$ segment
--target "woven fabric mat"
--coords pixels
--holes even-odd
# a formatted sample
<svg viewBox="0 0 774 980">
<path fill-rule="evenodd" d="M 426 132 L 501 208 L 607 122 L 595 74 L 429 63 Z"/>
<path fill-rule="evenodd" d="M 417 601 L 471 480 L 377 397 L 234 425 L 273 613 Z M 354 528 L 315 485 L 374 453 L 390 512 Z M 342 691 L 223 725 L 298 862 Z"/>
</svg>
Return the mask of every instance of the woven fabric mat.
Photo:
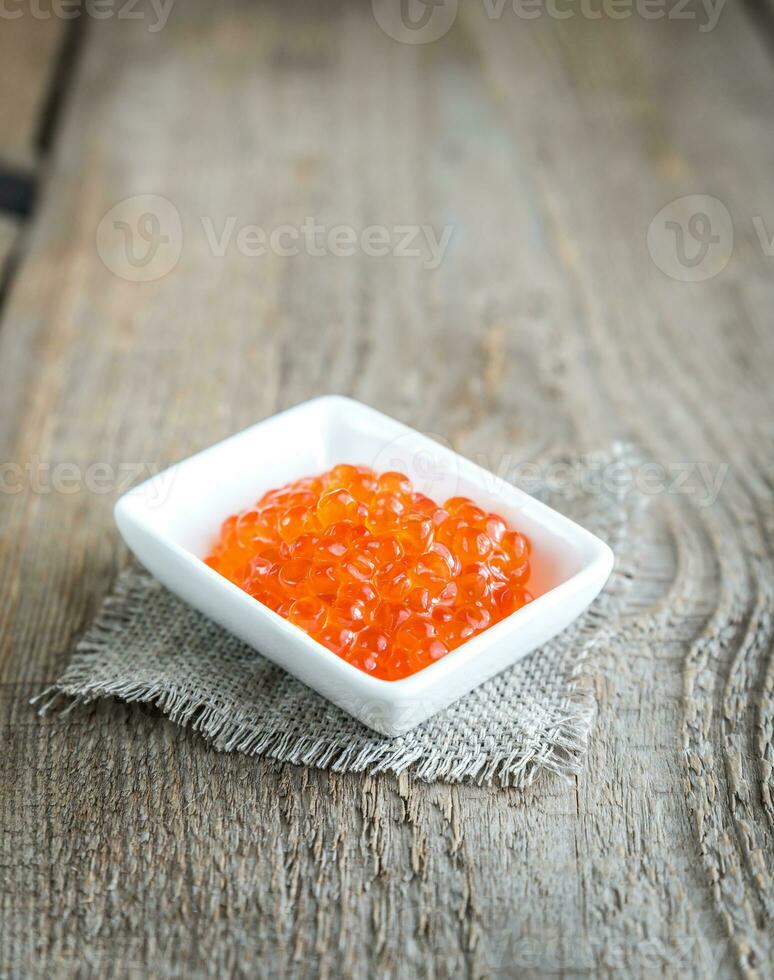
<svg viewBox="0 0 774 980">
<path fill-rule="evenodd" d="M 610 631 L 614 631 L 625 607 L 624 595 L 635 564 L 632 529 L 643 502 L 626 480 L 608 478 L 637 465 L 633 448 L 616 443 L 608 450 L 583 457 L 567 455 L 536 461 L 528 490 L 606 540 L 616 552 L 616 568 L 600 598 L 570 629 L 413 731 L 396 739 L 375 734 L 181 601 L 135 564 L 122 573 L 91 627 L 77 645 L 69 665 L 55 685 L 36 699 L 44 712 L 68 699 L 64 712 L 103 696 L 154 704 L 174 721 L 203 734 L 218 750 L 242 752 L 337 771 L 401 772 L 408 769 L 419 778 L 452 782 L 465 779 L 525 786 L 544 770 L 567 776 L 580 771 L 595 713 L 594 695 L 584 676 L 590 649 Z"/>
</svg>

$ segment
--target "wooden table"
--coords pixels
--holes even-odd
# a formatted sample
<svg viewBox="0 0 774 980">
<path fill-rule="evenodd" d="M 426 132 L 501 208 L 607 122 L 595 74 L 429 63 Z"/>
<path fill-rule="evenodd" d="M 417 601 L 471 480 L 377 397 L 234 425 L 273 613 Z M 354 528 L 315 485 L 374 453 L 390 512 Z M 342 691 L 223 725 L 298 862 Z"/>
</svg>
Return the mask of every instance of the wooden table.
<svg viewBox="0 0 774 980">
<path fill-rule="evenodd" d="M 772 51 L 740 5 L 727 4 L 712 31 L 700 9 L 695 20 L 601 17 L 526 17 L 482 3 L 463 4 L 449 33 L 433 44 L 400 44 L 379 29 L 368 3 L 218 3 L 189 0 L 157 31 L 155 15 L 83 19 L 80 52 L 56 77 L 63 96 L 51 146 L 25 157 L 40 186 L 0 323 L 0 458 L 6 491 L 0 497 L 0 656 L 3 703 L 0 974 L 4 977 L 411 976 L 771 976 L 774 947 L 772 453 L 774 154 Z M 111 519 L 112 500 L 127 483 L 284 406 L 328 390 L 349 393 L 449 441 L 494 469 L 552 448 L 592 449 L 623 437 L 690 482 L 655 493 L 639 603 L 593 663 L 599 715 L 585 772 L 571 783 L 547 780 L 526 791 L 328 773 L 221 753 L 149 709 L 104 703 L 63 720 L 38 717 L 27 700 L 55 678 L 126 558 Z M 400 255 L 251 255 L 235 241 L 244 225 L 299 227 L 308 215 L 324 226 L 450 226 L 453 240 L 437 270 Z M 147 193 L 166 198 L 181 219 L 180 260 L 162 277 L 136 283 L 124 253 L 94 244 L 103 215 L 126 198 Z M 7 101 L 39 119 L 46 88 L 23 70 L 3 92 L 0 137 L 17 162 L 29 141 Z M 232 216 L 235 234 L 220 256 L 204 227 L 219 237 Z M 99 493 L 85 484 L 92 465 L 105 464 Z"/>
</svg>

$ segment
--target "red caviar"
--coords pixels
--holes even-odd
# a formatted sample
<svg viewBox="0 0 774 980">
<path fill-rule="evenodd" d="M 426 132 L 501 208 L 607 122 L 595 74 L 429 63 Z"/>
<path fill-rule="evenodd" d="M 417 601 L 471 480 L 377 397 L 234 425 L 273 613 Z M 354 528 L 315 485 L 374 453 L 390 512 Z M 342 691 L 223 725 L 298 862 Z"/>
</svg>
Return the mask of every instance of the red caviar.
<svg viewBox="0 0 774 980">
<path fill-rule="evenodd" d="M 500 515 L 485 512 L 466 497 L 451 497 L 442 506 L 414 490 L 406 475 L 395 472 L 378 474 L 361 466 L 339 465 L 319 476 L 305 478 L 266 493 L 253 507 L 226 520 L 207 564 L 359 669 L 381 679 L 395 680 L 414 674 L 515 611 L 533 598 L 525 588 L 530 572 L 529 539 L 510 528 Z"/>
</svg>

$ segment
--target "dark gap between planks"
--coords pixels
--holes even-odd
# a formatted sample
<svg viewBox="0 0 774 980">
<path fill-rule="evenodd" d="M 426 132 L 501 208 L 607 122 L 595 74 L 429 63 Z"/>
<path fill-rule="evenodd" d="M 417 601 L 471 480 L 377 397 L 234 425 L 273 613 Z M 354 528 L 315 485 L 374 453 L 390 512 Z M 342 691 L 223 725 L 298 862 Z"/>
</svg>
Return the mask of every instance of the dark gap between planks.
<svg viewBox="0 0 774 980">
<path fill-rule="evenodd" d="M 86 17 L 82 16 L 68 23 L 51 71 L 47 92 L 41 111 L 34 144 L 39 164 L 43 164 L 54 144 L 67 94 L 70 89 L 85 34 Z M 0 214 L 9 214 L 26 222 L 32 215 L 38 198 L 39 170 L 28 173 L 0 166 Z M 22 258 L 24 235 L 19 233 L 9 255 L 0 271 L 0 316 Z"/>
</svg>

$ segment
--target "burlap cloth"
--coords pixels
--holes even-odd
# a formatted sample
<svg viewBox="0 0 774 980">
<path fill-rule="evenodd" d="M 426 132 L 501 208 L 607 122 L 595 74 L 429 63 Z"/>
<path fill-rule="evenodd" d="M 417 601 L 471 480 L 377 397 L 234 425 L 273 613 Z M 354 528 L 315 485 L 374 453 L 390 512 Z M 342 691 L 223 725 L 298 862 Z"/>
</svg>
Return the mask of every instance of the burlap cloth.
<svg viewBox="0 0 774 980">
<path fill-rule="evenodd" d="M 77 706 L 105 696 L 154 704 L 174 721 L 201 733 L 219 750 L 244 752 L 336 771 L 411 772 L 424 780 L 499 782 L 506 785 L 528 785 L 542 770 L 570 776 L 581 768 L 595 712 L 595 699 L 586 675 L 589 651 L 617 624 L 624 608 L 625 588 L 635 565 L 632 528 L 643 499 L 621 475 L 633 472 L 636 456 L 631 447 L 616 444 L 607 451 L 581 457 L 568 455 L 536 461 L 527 490 L 606 540 L 616 553 L 616 567 L 603 593 L 582 617 L 558 637 L 410 733 L 394 739 L 374 733 L 172 595 L 136 564 L 122 573 L 96 619 L 76 647 L 68 667 L 55 685 L 36 699 L 44 712 L 56 706 L 68 713 Z"/>
</svg>

